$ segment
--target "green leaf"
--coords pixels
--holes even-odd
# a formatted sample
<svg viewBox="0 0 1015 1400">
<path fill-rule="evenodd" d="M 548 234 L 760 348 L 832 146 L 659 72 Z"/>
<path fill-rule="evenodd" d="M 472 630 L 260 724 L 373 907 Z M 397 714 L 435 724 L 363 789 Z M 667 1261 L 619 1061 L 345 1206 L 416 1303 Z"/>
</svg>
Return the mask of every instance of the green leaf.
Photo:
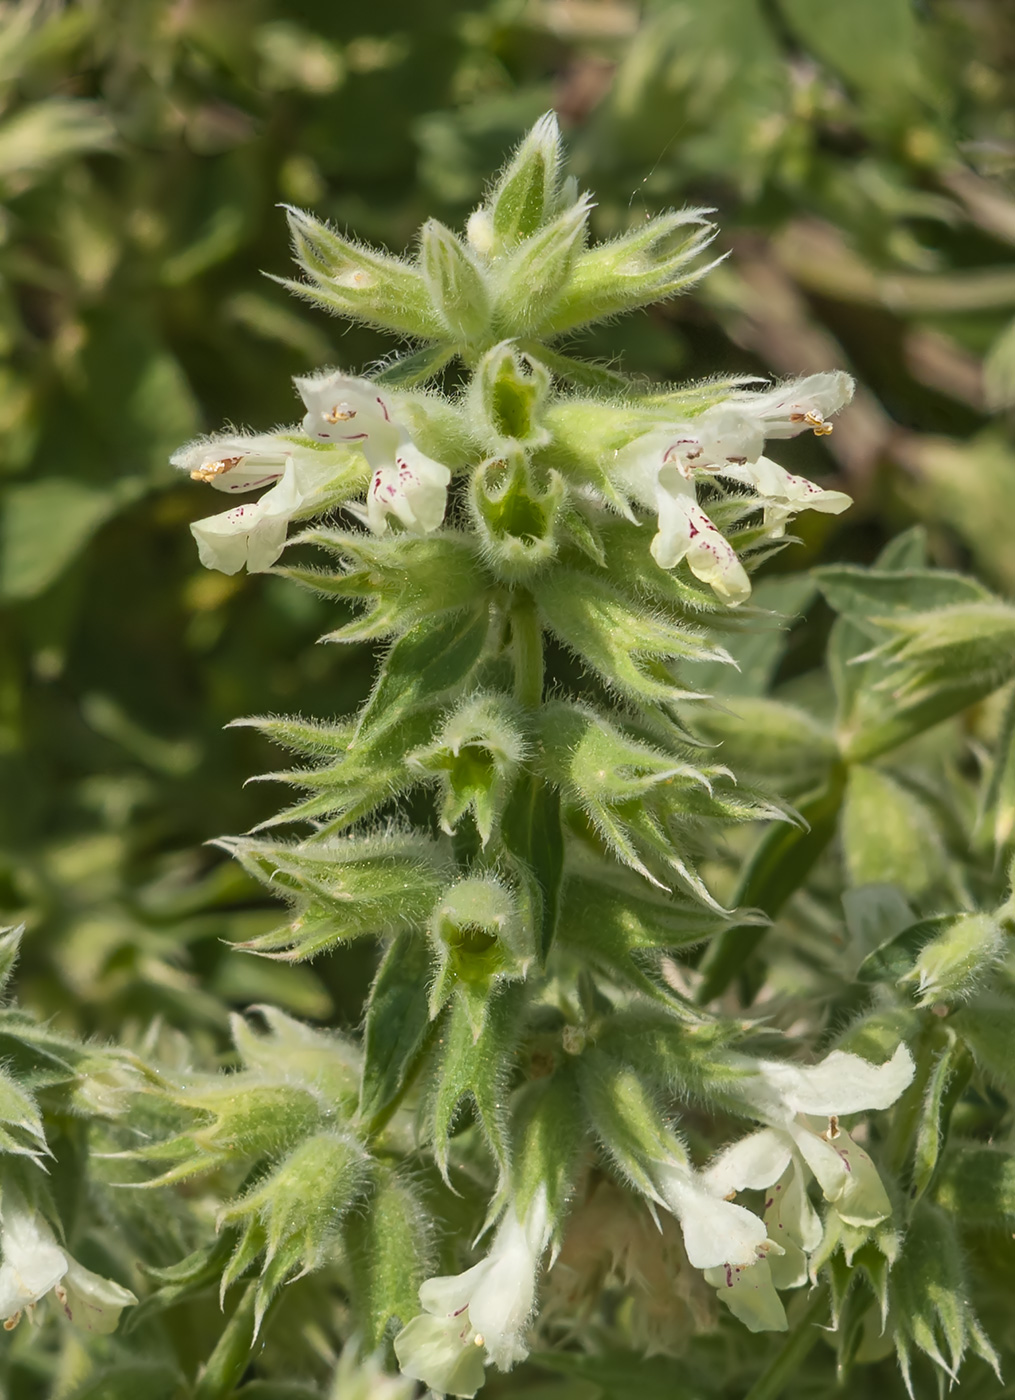
<svg viewBox="0 0 1015 1400">
<path fill-rule="evenodd" d="M 949 1025 L 964 1041 L 983 1070 L 1003 1086 L 1010 1088 L 1015 1087 L 1015 1000 L 1001 993 L 984 993 L 952 1012 L 949 1018 Z"/>
<path fill-rule="evenodd" d="M 308 283 L 274 277 L 297 295 L 348 318 L 418 338 L 440 342 L 446 338 L 447 331 L 433 304 L 421 270 L 388 254 L 346 238 L 305 212 L 288 206 L 287 211 L 296 260 L 309 279 Z"/>
<path fill-rule="evenodd" d="M 314 839 L 290 844 L 242 837 L 218 842 L 276 894 L 286 894 L 299 908 L 294 922 L 238 945 L 249 951 L 294 960 L 310 957 L 336 943 L 369 934 L 381 935 L 424 926 L 445 882 L 447 870 L 446 852 L 423 836 L 380 833 L 374 836 Z"/>
<path fill-rule="evenodd" d="M 842 897 L 843 909 L 852 950 L 856 957 L 864 958 L 913 924 L 915 915 L 900 891 L 894 886 L 873 884 L 845 891 Z"/>
<path fill-rule="evenodd" d="M 559 914 L 564 862 L 564 845 L 560 814 L 560 797 L 556 788 L 532 774 L 525 774 L 517 782 L 504 810 L 500 834 L 506 848 L 527 873 L 536 895 L 539 948 L 544 962 L 554 941 Z"/>
<path fill-rule="evenodd" d="M 988 789 L 983 803 L 983 820 L 993 825 L 992 833 L 996 851 L 1000 854 L 1015 840 L 1015 689 L 1006 706 L 997 741 Z"/>
<path fill-rule="evenodd" d="M 485 589 L 473 542 L 462 533 L 447 531 L 425 538 L 393 534 L 380 536 L 316 527 L 305 531 L 299 539 L 338 555 L 342 563 L 340 572 L 294 567 L 278 571 L 325 596 L 347 599 L 365 609 L 358 617 L 327 634 L 327 640 L 345 643 L 396 636 L 445 612 L 473 612 Z"/>
<path fill-rule="evenodd" d="M 485 602 L 468 612 L 419 623 L 394 643 L 385 660 L 370 698 L 358 716 L 356 741 L 392 724 L 412 705 L 452 690 L 467 678 L 482 654 L 489 628 L 488 610 Z"/>
<path fill-rule="evenodd" d="M 414 353 L 394 358 L 375 376 L 373 382 L 379 385 L 408 389 L 422 385 L 439 374 L 455 354 L 451 347 L 437 345 L 425 347 Z"/>
<path fill-rule="evenodd" d="M 33 1097 L 5 1070 L 0 1067 L 0 1151 L 29 1157 L 37 1161 L 47 1150 L 43 1121 Z"/>
<path fill-rule="evenodd" d="M 837 8 L 823 9 L 818 17 L 808 0 L 778 0 L 778 7 L 798 43 L 850 85 L 870 94 L 871 110 L 881 118 L 912 103 L 913 96 L 929 97 L 927 71 L 920 61 L 922 39 L 915 8 L 906 0 L 851 0 L 848 14 Z"/>
<path fill-rule="evenodd" d="M 421 229 L 420 261 L 424 278 L 433 304 L 446 325 L 448 336 L 452 341 L 468 343 L 486 336 L 489 326 L 489 308 L 485 282 L 471 255 L 451 230 L 436 220 L 430 218 Z"/>
<path fill-rule="evenodd" d="M 686 1162 L 686 1153 L 667 1125 L 659 1104 L 654 1095 L 631 1067 L 596 1048 L 585 1052 L 577 1065 L 582 1101 L 589 1131 L 595 1135 L 624 1178 L 651 1200 L 659 1199 L 650 1169 L 652 1163 L 671 1158 Z"/>
<path fill-rule="evenodd" d="M 0 994 L 5 990 L 14 970 L 19 955 L 21 940 L 24 934 L 25 925 L 0 930 Z"/>
<path fill-rule="evenodd" d="M 882 770 L 856 764 L 850 770 L 842 818 L 842 839 L 850 883 L 855 886 L 879 883 L 895 884 L 908 895 L 918 895 L 941 880 L 945 859 L 942 843 L 929 811 L 919 800 Z"/>
<path fill-rule="evenodd" d="M 764 578 L 754 585 L 750 602 L 750 624 L 723 636 L 725 649 L 735 664 L 732 668 L 728 663 L 694 663 L 688 671 L 697 689 L 721 693 L 722 697 L 763 697 L 769 692 L 774 676 L 786 650 L 788 638 L 794 624 L 812 603 L 817 591 L 816 584 L 808 574 L 799 574 Z M 770 610 L 773 616 L 765 618 L 763 610 Z"/>
<path fill-rule="evenodd" d="M 427 987 L 431 972 L 431 954 L 425 938 L 417 931 L 398 935 L 385 953 L 373 985 L 367 1005 L 364 1032 L 364 1058 L 359 1113 L 368 1122 L 382 1114 L 403 1090 L 425 1044 L 430 1023 L 427 995 Z"/>
<path fill-rule="evenodd" d="M 970 1345 L 983 1356 L 983 1344 L 990 1350 L 971 1305 L 969 1284 L 953 1219 L 924 1198 L 917 1204 L 904 1239 L 902 1251 L 893 1268 L 889 1280 L 890 1311 L 895 1323 L 895 1342 L 903 1375 L 908 1383 L 912 1347 L 926 1354 L 941 1370 L 954 1374 Z"/>
<path fill-rule="evenodd" d="M 970 577 L 942 570 L 908 569 L 903 571 L 840 565 L 817 568 L 812 574 L 830 606 L 868 636 L 877 641 L 883 640 L 888 622 L 906 614 L 917 614 L 968 603 L 989 602 L 993 595 L 982 585 Z"/>
<path fill-rule="evenodd" d="M 512 1179 L 515 1206 L 522 1217 L 537 1190 L 545 1189 L 551 1220 L 558 1222 L 558 1231 L 574 1188 L 576 1175 L 584 1159 L 588 1145 L 581 1109 L 579 1091 L 572 1065 L 565 1063 L 552 1074 L 529 1084 L 517 1101 L 514 1117 L 515 1146 Z"/>
<path fill-rule="evenodd" d="M 927 1082 L 917 1127 L 910 1191 L 911 1198 L 918 1201 L 931 1183 L 946 1138 L 949 1114 L 956 1097 L 956 1085 L 952 1082 L 960 1078 L 959 1091 L 968 1080 L 972 1067 L 971 1059 L 957 1036 L 948 1028 L 947 1042 L 935 1059 Z"/>
<path fill-rule="evenodd" d="M 920 949 L 949 921 L 946 915 L 907 923 L 899 932 L 888 938 L 864 958 L 856 973 L 857 981 L 868 984 L 878 982 L 894 985 L 910 972 Z"/>
<path fill-rule="evenodd" d="M 1015 1226 L 1015 1156 L 1004 1149 L 966 1143 L 956 1145 L 946 1153 L 934 1183 L 933 1194 L 935 1202 L 958 1219 L 965 1226 L 973 1229 L 1009 1233 Z"/>
<path fill-rule="evenodd" d="M 553 113 L 547 113 L 529 131 L 498 178 L 489 200 L 489 206 L 495 245 L 507 250 L 534 234 L 556 210 L 560 170 L 563 154 L 557 119 Z"/>
<path fill-rule="evenodd" d="M 693 691 L 676 683 L 668 664 L 679 657 L 691 660 L 722 660 L 727 653 L 704 639 L 697 628 L 648 613 L 644 607 L 628 599 L 604 579 L 575 570 L 560 568 L 537 580 L 534 592 L 545 626 L 602 678 L 608 686 L 636 702 L 661 703 L 687 698 Z"/>
<path fill-rule="evenodd" d="M 825 777 L 831 765 L 838 760 L 838 746 L 834 736 L 824 724 L 799 707 L 771 699 L 730 693 L 723 687 L 723 707 L 687 708 L 686 721 L 692 733 L 706 743 L 720 747 L 717 756 L 740 777 L 750 775 L 767 780 L 782 793 L 788 795 L 812 789 Z"/>
</svg>

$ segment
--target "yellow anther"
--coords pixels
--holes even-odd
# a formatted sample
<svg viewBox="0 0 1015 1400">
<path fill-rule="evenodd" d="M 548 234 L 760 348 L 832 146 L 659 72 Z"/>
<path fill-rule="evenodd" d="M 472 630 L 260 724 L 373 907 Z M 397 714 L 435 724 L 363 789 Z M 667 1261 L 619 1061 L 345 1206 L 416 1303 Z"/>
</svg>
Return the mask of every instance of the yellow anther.
<svg viewBox="0 0 1015 1400">
<path fill-rule="evenodd" d="M 243 460 L 242 456 L 235 456 L 206 464 L 190 473 L 191 479 L 196 481 L 211 482 L 215 478 L 233 468 Z"/>
<path fill-rule="evenodd" d="M 332 424 L 348 421 L 356 416 L 356 411 L 350 409 L 346 406 L 341 406 L 335 405 L 329 413 L 323 415 L 326 421 Z"/>
</svg>

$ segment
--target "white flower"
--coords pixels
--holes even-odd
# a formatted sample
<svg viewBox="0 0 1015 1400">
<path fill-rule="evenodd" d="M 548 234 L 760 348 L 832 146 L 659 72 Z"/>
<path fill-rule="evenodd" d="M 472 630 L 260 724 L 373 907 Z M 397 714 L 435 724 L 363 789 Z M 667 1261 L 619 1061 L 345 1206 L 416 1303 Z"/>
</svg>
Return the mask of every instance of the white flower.
<svg viewBox="0 0 1015 1400">
<path fill-rule="evenodd" d="M 643 505 L 657 511 L 658 531 L 651 544 L 652 555 L 661 568 L 671 569 L 685 559 L 692 573 L 730 604 L 742 603 L 751 593 L 750 581 L 734 549 L 697 503 L 694 484 L 683 473 L 678 464 L 666 459 L 672 440 L 668 433 L 653 432 L 638 439 L 618 455 L 621 484 Z"/>
<path fill-rule="evenodd" d="M 60 1282 L 68 1268 L 67 1256 L 57 1243 L 49 1226 L 36 1213 L 29 1211 L 8 1188 L 5 1193 L 4 1207 L 0 1216 L 0 1249 L 2 1256 L 0 1267 L 0 1316 L 5 1320 L 17 1319 L 25 1308 L 33 1306 Z"/>
<path fill-rule="evenodd" d="M 764 524 L 771 538 L 781 538 L 785 533 L 786 523 L 797 513 L 807 508 L 828 514 L 839 514 L 849 507 L 852 498 L 845 493 L 822 488 L 805 478 L 791 474 L 768 458 L 761 456 L 756 461 L 740 465 L 730 465 L 722 469 L 722 475 L 751 486 L 764 504 Z"/>
<path fill-rule="evenodd" d="M 534 1306 L 536 1281 L 541 1259 L 551 1237 L 545 1189 L 540 1188 L 522 1219 L 510 1205 L 499 1226 L 489 1252 L 481 1262 L 462 1274 L 428 1279 L 418 1291 L 424 1312 L 408 1323 L 396 1337 L 394 1347 L 403 1374 L 426 1384 L 436 1393 L 471 1398 L 482 1385 L 486 1358 L 505 1371 L 528 1354 L 522 1334 Z"/>
<path fill-rule="evenodd" d="M 873 1226 L 891 1214 L 891 1204 L 870 1158 L 839 1125 L 839 1115 L 886 1108 L 895 1102 L 913 1078 L 914 1064 L 907 1047 L 901 1043 L 891 1060 L 878 1067 L 855 1055 L 835 1050 L 816 1066 L 800 1066 L 778 1061 L 755 1061 L 756 1073 L 738 1085 L 738 1092 L 752 1114 L 770 1126 L 730 1146 L 703 1174 L 709 1187 L 720 1197 L 741 1189 L 780 1185 L 780 1194 L 788 1192 L 792 1205 L 779 1207 L 779 1220 L 789 1238 L 805 1251 L 815 1248 L 820 1227 L 806 1197 L 786 1175 L 791 1168 L 803 1175 L 805 1166 L 816 1179 L 825 1198 L 848 1225 Z"/>
<path fill-rule="evenodd" d="M 871 1160 L 838 1124 L 838 1115 L 891 1106 L 911 1081 L 915 1067 L 906 1045 L 900 1045 L 890 1061 L 878 1067 L 853 1054 L 835 1051 L 818 1064 L 810 1067 L 775 1061 L 753 1061 L 754 1073 L 741 1082 L 737 1092 L 753 1115 L 770 1125 L 729 1146 L 702 1174 L 706 1186 L 718 1200 L 745 1189 L 766 1189 L 764 1220 L 768 1236 L 780 1249 L 761 1265 L 740 1269 L 712 1269 L 705 1274 L 735 1315 L 754 1331 L 785 1328 L 785 1316 L 774 1288 L 795 1288 L 808 1280 L 807 1257 L 822 1240 L 822 1224 L 806 1193 L 807 1169 L 816 1178 L 826 1200 L 848 1225 L 873 1226 L 891 1214 L 891 1204 Z"/>
<path fill-rule="evenodd" d="M 701 1269 L 730 1265 L 741 1267 L 753 1264 L 763 1257 L 769 1247 L 767 1233 L 763 1222 L 747 1209 L 717 1197 L 710 1187 L 692 1167 L 673 1159 L 650 1164 L 650 1171 L 658 1196 L 680 1223 L 688 1259 L 692 1266 Z"/>
<path fill-rule="evenodd" d="M 659 530 L 652 543 L 652 554 L 662 568 L 671 568 L 685 559 L 691 572 L 731 605 L 745 600 L 751 592 L 749 579 L 733 548 L 697 503 L 694 474 L 707 471 L 751 486 L 764 506 L 766 529 L 774 539 L 783 536 L 788 519 L 804 508 L 839 514 L 851 501 L 844 493 L 826 490 L 789 473 L 762 455 L 766 438 L 787 438 L 809 428 L 821 436 L 833 430 L 826 418 L 849 401 L 853 387 L 848 375 L 837 373 L 811 376 L 761 393 L 745 393 L 710 408 L 694 419 L 646 432 L 616 454 L 617 483 L 642 505 L 657 512 Z"/>
<path fill-rule="evenodd" d="M 194 522 L 190 527 L 198 545 L 199 558 L 204 566 L 231 575 L 246 567 L 250 573 L 269 570 L 284 550 L 288 524 L 293 518 L 310 516 L 340 501 L 356 483 L 344 457 L 298 441 L 298 430 L 260 435 L 225 434 L 196 440 L 173 454 L 172 463 L 220 491 L 235 495 L 271 486 L 258 500 L 245 502 L 229 511 Z"/>
<path fill-rule="evenodd" d="M 137 1299 L 129 1290 L 84 1268 L 58 1244 L 52 1229 L 42 1217 L 31 1210 L 15 1192 L 6 1187 L 0 1217 L 0 1316 L 8 1330 L 16 1324 L 23 1311 L 32 1307 L 51 1291 L 73 1324 L 96 1333 L 114 1332 L 123 1308 L 136 1303 Z"/>
<path fill-rule="evenodd" d="M 353 445 L 362 452 L 373 472 L 367 498 L 365 519 L 370 529 L 379 534 L 387 529 L 387 515 L 394 515 L 407 530 L 425 534 L 438 528 L 443 521 L 450 473 L 448 468 L 428 457 L 416 446 L 407 427 L 398 420 L 389 397 L 368 381 L 351 377 L 336 371 L 294 381 L 308 410 L 302 424 L 307 435 L 327 444 Z"/>
<path fill-rule="evenodd" d="M 826 420 L 849 402 L 853 393 L 853 381 L 843 372 L 813 375 L 760 392 L 746 391 L 704 411 L 700 416 L 670 428 L 667 460 L 676 462 L 686 476 L 698 468 L 724 472 L 728 466 L 755 462 L 761 457 L 766 439 L 789 438 L 809 429 L 820 437 L 832 433 L 832 424 Z"/>
</svg>

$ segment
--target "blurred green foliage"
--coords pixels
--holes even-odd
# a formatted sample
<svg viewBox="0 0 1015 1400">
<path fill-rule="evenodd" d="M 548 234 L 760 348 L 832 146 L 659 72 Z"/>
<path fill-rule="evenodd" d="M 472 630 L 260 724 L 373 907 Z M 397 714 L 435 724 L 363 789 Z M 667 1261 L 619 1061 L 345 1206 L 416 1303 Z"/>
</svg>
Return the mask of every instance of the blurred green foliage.
<svg viewBox="0 0 1015 1400">
<path fill-rule="evenodd" d="M 354 1024 L 374 965 L 367 950 L 305 968 L 270 965 L 226 949 L 272 927 L 277 917 L 248 876 L 202 843 L 257 823 L 277 804 L 244 779 L 274 762 L 257 733 L 221 727 L 239 715 L 294 709 L 324 717 L 349 711 L 370 685 L 371 649 L 315 647 L 335 610 L 273 578 L 211 575 L 200 569 L 186 523 L 211 509 L 202 488 L 174 476 L 166 458 L 182 441 L 227 419 L 262 430 L 297 416 L 288 377 L 326 363 L 361 368 L 386 352 L 381 338 L 300 307 L 259 272 L 289 273 L 282 201 L 304 205 L 363 236 L 400 249 L 426 216 L 458 221 L 506 150 L 548 105 L 562 113 L 580 174 L 594 169 L 601 236 L 684 202 L 718 207 L 728 259 L 693 295 L 575 340 L 576 348 L 655 378 L 701 377 L 719 369 L 782 375 L 846 366 L 865 387 L 832 438 L 792 443 L 785 465 L 839 474 L 859 504 L 846 518 L 806 517 L 792 564 L 869 560 L 908 523 L 925 522 L 935 562 L 971 569 L 1002 594 L 1014 592 L 1015 406 L 1015 12 L 993 0 L 860 0 L 818 6 L 810 0 L 389 0 L 355 7 L 347 0 L 25 0 L 0 6 L 0 922 L 27 921 L 19 999 L 64 1029 L 140 1042 L 157 1017 L 212 1057 L 224 1049 L 227 1010 L 264 999 L 324 1024 Z M 979 829 L 970 759 L 1001 725 L 1000 700 L 910 755 L 894 775 L 859 769 L 848 799 L 844 857 L 855 882 L 894 878 L 915 895 L 930 885 L 990 887 L 990 844 Z M 554 1381 L 492 1381 L 489 1393 L 558 1400 L 674 1393 L 672 1362 L 626 1383 L 624 1365 Z M 826 916 L 811 894 L 788 917 L 776 985 L 832 991 L 807 943 Z M 817 601 L 779 663 L 780 698 L 823 702 L 812 680 L 832 615 Z M 911 839 L 922 822 L 940 845 L 872 847 L 861 839 L 863 803 L 883 809 L 888 792 Z M 284 1328 L 275 1327 L 277 1372 L 291 1373 Z M 171 1372 L 147 1383 L 146 1394 L 174 1393 Z M 107 1393 L 79 1388 L 72 1366 L 60 1396 Z M 295 1320 L 307 1292 L 291 1289 L 284 1306 Z M 973 1397 L 1000 1392 L 973 1377 Z M 996 1299 L 984 1319 L 1003 1328 Z"/>
</svg>

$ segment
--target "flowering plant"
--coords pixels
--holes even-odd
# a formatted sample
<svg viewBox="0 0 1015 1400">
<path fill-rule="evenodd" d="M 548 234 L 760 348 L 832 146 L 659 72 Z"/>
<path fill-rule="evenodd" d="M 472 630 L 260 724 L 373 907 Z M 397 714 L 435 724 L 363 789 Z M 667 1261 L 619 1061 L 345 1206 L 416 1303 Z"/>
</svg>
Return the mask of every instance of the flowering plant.
<svg viewBox="0 0 1015 1400">
<path fill-rule="evenodd" d="M 799 513 L 840 514 L 850 499 L 764 456 L 767 442 L 828 433 L 853 392 L 850 377 L 834 371 L 764 388 L 745 377 L 660 388 L 571 356 L 561 340 L 595 322 L 676 294 L 707 272 L 708 210 L 667 213 L 601 244 L 589 243 L 590 202 L 563 173 L 560 134 L 548 116 L 523 141 L 460 236 L 431 220 L 412 260 L 370 249 L 291 209 L 300 296 L 414 343 L 366 377 L 331 369 L 296 381 L 303 421 L 271 431 L 203 437 L 175 454 L 176 466 L 243 502 L 192 526 L 203 564 L 227 574 L 273 572 L 336 601 L 341 614 L 328 642 L 377 647 L 377 678 L 354 715 L 244 719 L 306 762 L 270 776 L 302 793 L 279 817 L 219 844 L 289 907 L 281 923 L 242 942 L 240 952 L 291 965 L 373 940 L 372 978 L 357 1033 L 316 1029 L 267 1004 L 232 1022 L 235 1062 L 224 1071 L 152 1036 L 133 1054 L 52 1044 L 9 1011 L 20 1038 L 69 1068 L 10 1087 L 10 1167 L 0 1203 L 0 1296 L 9 1322 L 51 1292 L 73 1319 L 106 1334 L 138 1295 L 78 1264 L 62 1245 L 42 1172 L 48 1137 L 34 1094 L 71 1095 L 47 1108 L 87 1120 L 111 1212 L 126 1195 L 176 1203 L 190 1254 L 146 1263 L 136 1329 L 214 1290 L 228 1315 L 203 1366 L 178 1383 L 198 1400 L 288 1392 L 246 1369 L 300 1287 L 322 1351 L 344 1341 L 336 1393 L 474 1396 L 489 1377 L 526 1363 L 593 1379 L 588 1354 L 623 1351 L 633 1380 L 646 1354 L 685 1351 L 720 1328 L 743 1355 L 751 1400 L 770 1396 L 830 1325 L 842 1374 L 895 1348 L 908 1386 L 915 1358 L 953 1376 L 968 1352 L 994 1368 L 996 1352 L 965 1287 L 960 1153 L 1010 1201 L 1010 1157 L 952 1129 L 966 1091 L 997 1070 L 1009 1038 L 1011 893 L 994 851 L 974 888 L 911 886 L 879 824 L 903 820 L 916 800 L 883 760 L 997 693 L 1015 674 L 1015 612 L 970 578 L 926 568 L 921 537 L 902 537 L 873 570 L 831 566 L 808 578 L 760 569 L 793 542 L 786 529 Z M 837 617 L 829 643 L 830 682 L 813 708 L 768 692 L 791 620 L 818 588 Z M 765 950 L 783 938 L 822 1010 L 800 1021 L 793 987 L 776 988 L 755 1008 Z M 980 811 L 995 818 L 997 855 L 1010 843 L 1011 705 Z M 836 831 L 844 847 L 851 888 L 830 914 Z M 773 1351 L 748 1350 L 749 1333 L 788 1333 Z"/>
</svg>

